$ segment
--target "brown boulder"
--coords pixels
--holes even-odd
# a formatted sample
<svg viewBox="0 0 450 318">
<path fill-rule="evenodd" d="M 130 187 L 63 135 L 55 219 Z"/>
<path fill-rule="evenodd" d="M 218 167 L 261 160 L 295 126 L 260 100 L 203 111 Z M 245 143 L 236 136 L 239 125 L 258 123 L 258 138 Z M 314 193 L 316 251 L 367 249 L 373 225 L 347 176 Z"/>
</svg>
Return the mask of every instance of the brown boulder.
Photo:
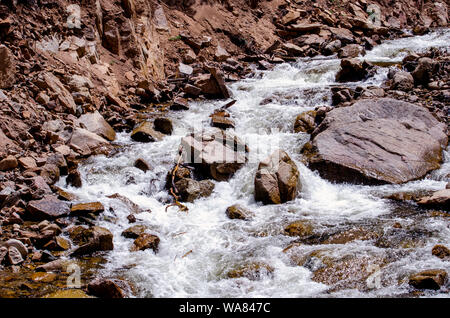
<svg viewBox="0 0 450 318">
<path fill-rule="evenodd" d="M 427 109 L 413 104 L 388 98 L 362 100 L 348 107 L 336 108 L 327 113 L 325 118 L 317 129 L 317 133 L 312 140 L 312 148 L 304 151 L 311 169 L 318 170 L 321 176 L 332 181 L 362 183 L 369 184 L 392 183 L 396 184 L 418 179 L 426 175 L 429 171 L 439 168 L 441 160 L 442 149 L 447 145 L 447 137 L 445 133 L 445 125 L 437 121 Z"/>
<path fill-rule="evenodd" d="M 432 255 L 433 255 L 442 259 L 445 259 L 450 258 L 450 249 L 443 245 L 435 245 L 432 250 Z"/>
<path fill-rule="evenodd" d="M 142 158 L 138 158 L 134 163 L 134 167 L 135 167 L 145 172 L 152 169 L 152 167 L 143 159 Z"/>
<path fill-rule="evenodd" d="M 161 140 L 163 138 L 163 134 L 154 130 L 153 127 L 152 123 L 145 121 L 136 128 L 135 128 L 131 134 L 131 138 L 136 141 L 143 142 L 153 142 Z"/>
<path fill-rule="evenodd" d="M 294 130 L 296 133 L 303 132 L 310 134 L 312 133 L 315 128 L 315 123 L 316 111 L 312 110 L 303 113 L 297 116 L 294 125 Z"/>
<path fill-rule="evenodd" d="M 142 251 L 148 249 L 152 249 L 155 253 L 156 251 L 157 253 L 160 240 L 157 236 L 146 233 L 142 233 L 136 239 L 133 243 L 133 245 L 131 249 L 131 251 Z"/>
<path fill-rule="evenodd" d="M 450 206 L 450 189 L 445 189 L 434 192 L 431 196 L 427 196 L 420 199 L 417 203 L 420 205 L 427 207 L 432 207 L 446 209 L 448 210 Z"/>
<path fill-rule="evenodd" d="M 87 130 L 100 136 L 110 141 L 114 141 L 116 134 L 114 130 L 97 110 L 96 112 L 83 114 L 78 120 L 80 124 L 84 125 Z"/>
<path fill-rule="evenodd" d="M 97 278 L 89 283 L 87 287 L 88 294 L 101 298 L 123 298 L 126 296 L 124 292 L 120 286 L 119 287 L 120 283 L 116 280 L 110 279 Z"/>
<path fill-rule="evenodd" d="M 352 58 L 350 59 L 345 59 L 341 60 L 340 69 L 336 75 L 336 81 L 341 82 L 351 82 L 358 81 L 363 79 L 367 76 L 368 72 L 367 70 L 369 66 L 366 62 L 363 62 L 356 58 Z"/>
<path fill-rule="evenodd" d="M 284 230 L 285 234 L 292 236 L 305 237 L 309 236 L 313 233 L 313 229 L 312 225 L 308 222 L 301 221 L 297 221 L 288 225 Z"/>
<path fill-rule="evenodd" d="M 339 49 L 338 53 L 338 57 L 341 58 L 355 58 L 359 56 L 360 55 L 364 55 L 365 53 L 365 49 L 361 46 L 357 44 L 349 44 Z"/>
<path fill-rule="evenodd" d="M 131 238 L 134 239 L 138 238 L 141 234 L 144 234 L 147 229 L 147 227 L 143 225 L 136 225 L 124 230 L 121 234 L 121 235 L 127 238 Z"/>
<path fill-rule="evenodd" d="M 10 50 L 4 45 L 0 45 L 0 89 L 11 88 L 16 80 L 16 64 L 14 56 Z"/>
<path fill-rule="evenodd" d="M 226 214 L 230 219 L 234 219 L 247 220 L 253 215 L 253 213 L 245 208 L 238 204 L 236 204 L 231 206 L 226 209 Z"/>
<path fill-rule="evenodd" d="M 159 117 L 154 120 L 154 129 L 157 131 L 167 135 L 171 135 L 172 134 L 173 128 L 172 122 L 170 119 L 163 117 Z"/>
<path fill-rule="evenodd" d="M 247 156 L 248 148 L 239 138 L 228 131 L 215 128 L 208 132 L 204 132 L 197 134 L 192 134 L 181 139 L 181 144 L 184 163 L 192 164 L 196 166 L 201 170 L 214 179 L 218 181 L 224 181 L 229 179 L 237 170 L 241 168 L 248 159 Z"/>
<path fill-rule="evenodd" d="M 414 87 L 414 80 L 413 76 L 409 73 L 404 71 L 400 71 L 395 73 L 392 79 L 391 89 L 395 89 L 405 91 L 407 92 L 412 90 Z"/>
<path fill-rule="evenodd" d="M 210 196 L 213 191 L 215 186 L 213 182 L 209 180 L 205 180 L 199 181 L 188 178 L 183 178 L 174 183 L 177 191 L 180 196 L 181 201 L 188 202 L 192 202 L 201 197 L 206 197 Z"/>
<path fill-rule="evenodd" d="M 13 169 L 17 167 L 18 166 L 18 162 L 16 158 L 14 156 L 10 155 L 0 161 L 0 171 L 4 171 Z"/>
<path fill-rule="evenodd" d="M 276 150 L 271 156 L 260 162 L 255 178 L 255 190 L 254 195 L 256 201 L 261 201 L 265 204 L 278 204 L 293 200 L 296 197 L 298 184 L 299 174 L 296 164 L 291 159 L 287 153 L 281 150 Z"/>
<path fill-rule="evenodd" d="M 101 227 L 95 226 L 89 229 L 81 231 L 80 235 L 81 234 L 83 238 L 89 240 L 85 243 L 72 252 L 71 256 L 80 256 L 93 253 L 99 251 L 106 251 L 114 249 L 113 240 L 113 235 L 108 229 Z"/>
</svg>

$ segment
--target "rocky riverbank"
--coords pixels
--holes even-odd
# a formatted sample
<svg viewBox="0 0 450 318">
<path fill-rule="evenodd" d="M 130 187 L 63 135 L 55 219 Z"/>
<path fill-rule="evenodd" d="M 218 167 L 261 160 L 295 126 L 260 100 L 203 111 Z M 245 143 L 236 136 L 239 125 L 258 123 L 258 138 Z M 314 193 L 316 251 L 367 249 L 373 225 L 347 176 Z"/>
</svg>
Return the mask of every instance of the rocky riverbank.
<svg viewBox="0 0 450 318">
<path fill-rule="evenodd" d="M 101 202 L 80 202 L 76 196 L 55 185 L 64 175 L 68 185 L 77 188 L 83 186 L 78 165 L 97 153 L 111 156 L 120 151 L 115 133 L 127 132 L 135 142 L 155 142 L 172 133 L 173 127 L 167 114 L 188 110 L 192 101 L 231 98 L 228 86 L 257 70 L 268 70 L 278 64 L 302 58 L 337 54 L 342 60 L 336 79 L 343 84 L 332 88 L 333 107 L 319 105 L 315 110 L 300 114 L 295 123 L 295 132 L 312 133 L 312 140 L 302 149 L 310 166 L 332 181 L 380 183 L 402 183 L 420 178 L 441 165 L 441 154 L 448 142 L 448 112 L 450 85 L 448 50 L 435 50 L 406 56 L 381 87 L 352 87 L 351 82 L 371 77 L 379 66 L 356 59 L 386 39 L 412 36 L 401 31 L 407 27 L 415 34 L 424 34 L 436 27 L 446 27 L 448 22 L 447 5 L 442 2 L 426 2 L 418 9 L 415 1 L 399 1 L 392 7 L 381 1 L 247 1 L 213 1 L 201 4 L 190 1 L 82 1 L 77 8 L 66 1 L 7 1 L 0 5 L 0 146 L 0 205 L 0 258 L 3 284 L 0 293 L 1 297 L 75 296 L 122 297 L 133 294 L 133 286 L 128 286 L 120 277 L 94 279 L 104 263 L 103 255 L 114 248 L 113 235 L 109 230 L 96 224 L 106 210 Z M 249 149 L 235 136 L 223 131 L 236 125 L 227 110 L 232 102 L 211 114 L 211 125 L 217 129 L 201 141 L 208 145 L 197 167 L 188 167 L 178 160 L 167 176 L 167 188 L 179 210 L 187 209 L 184 203 L 211 195 L 215 185 L 212 181 L 226 181 L 245 164 Z M 298 168 L 286 152 L 262 160 L 255 178 L 255 200 L 276 205 L 293 200 L 300 188 Z M 132 252 L 150 249 L 157 252 L 160 239 L 137 225 L 123 232 L 123 236 L 133 240 Z M 418 204 L 447 211 L 449 196 L 446 189 L 417 198 Z M 421 273 L 410 280 L 415 287 L 443 285 L 445 272 Z M 135 222 L 139 206 L 120 194 L 112 197 L 129 207 L 129 223 Z M 67 281 L 73 273 L 72 263 L 80 267 L 82 285 L 67 291 Z M 288 235 L 312 237 L 308 226 L 296 224 L 286 229 Z M 227 210 L 230 218 L 247 219 L 253 213 L 235 205 Z M 195 138 L 187 136 L 181 140 L 182 149 L 193 149 L 197 146 Z M 232 141 L 242 152 L 225 147 L 226 143 L 206 142 L 217 138 Z M 219 163 L 213 154 L 232 153 L 231 162 Z M 143 158 L 136 158 L 135 166 L 144 171 L 152 168 Z M 435 248 L 439 255 L 449 254 L 447 247 Z M 374 3 L 381 9 L 381 16 L 371 12 Z M 315 273 L 319 282 L 332 283 L 326 279 Z"/>
</svg>

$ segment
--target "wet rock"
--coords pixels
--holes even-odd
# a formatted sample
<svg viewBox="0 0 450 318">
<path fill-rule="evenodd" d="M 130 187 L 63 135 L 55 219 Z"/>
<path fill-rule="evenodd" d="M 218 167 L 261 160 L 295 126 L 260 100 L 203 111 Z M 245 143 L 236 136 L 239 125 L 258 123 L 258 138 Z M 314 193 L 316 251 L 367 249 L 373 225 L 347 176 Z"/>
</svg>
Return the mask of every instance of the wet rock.
<svg viewBox="0 0 450 318">
<path fill-rule="evenodd" d="M 83 236 L 88 238 L 88 242 L 80 246 L 74 251 L 72 252 L 71 256 L 80 256 L 93 253 L 99 251 L 104 251 L 113 250 L 114 247 L 113 242 L 113 235 L 108 229 L 101 227 L 95 226 L 84 232 Z"/>
<path fill-rule="evenodd" d="M 24 260 L 21 254 L 17 248 L 13 246 L 9 246 L 11 247 L 8 247 L 8 258 L 9 264 L 13 265 L 17 265 L 23 262 Z"/>
<path fill-rule="evenodd" d="M 338 53 L 338 57 L 342 59 L 343 58 L 355 58 L 359 56 L 360 55 L 365 55 L 365 49 L 361 46 L 357 44 L 349 44 L 339 49 Z"/>
<path fill-rule="evenodd" d="M 424 108 L 409 103 L 387 98 L 369 100 L 362 100 L 348 107 L 343 107 L 331 110 L 318 128 L 318 133 L 312 138 L 312 149 L 303 151 L 309 162 L 310 168 L 318 171 L 322 177 L 333 181 L 371 184 L 390 183 L 402 183 L 420 178 L 432 170 L 440 167 L 442 149 L 447 145 L 447 137 L 445 133 L 445 125 L 439 122 Z"/>
<path fill-rule="evenodd" d="M 28 254 L 28 250 L 26 246 L 20 241 L 15 239 L 11 239 L 7 241 L 2 245 L 6 248 L 14 247 L 19 252 L 23 259 L 27 259 L 26 258 Z"/>
<path fill-rule="evenodd" d="M 188 202 L 192 202 L 201 197 L 206 197 L 210 196 L 213 191 L 215 186 L 213 182 L 209 180 L 205 180 L 199 181 L 188 178 L 184 178 L 174 183 L 178 194 L 180 195 L 181 201 Z"/>
<path fill-rule="evenodd" d="M 83 290 L 79 289 L 69 289 L 65 290 L 60 290 L 43 296 L 43 298 L 64 298 L 62 299 L 69 298 L 92 298 L 92 297 L 86 294 Z"/>
<path fill-rule="evenodd" d="M 78 188 L 82 187 L 82 180 L 81 175 L 78 169 L 77 168 L 73 168 L 72 170 L 71 168 L 66 179 L 66 184 L 74 187 Z"/>
<path fill-rule="evenodd" d="M 377 239 L 379 236 L 378 234 L 372 231 L 362 228 L 354 228 L 334 234 L 329 237 L 322 242 L 322 244 L 345 244 L 357 240 L 361 240 L 361 241 Z"/>
<path fill-rule="evenodd" d="M 292 223 L 285 227 L 284 231 L 286 235 L 293 236 L 301 237 L 305 237 L 309 236 L 313 234 L 313 229 L 312 225 L 308 222 L 302 221 L 297 221 Z"/>
<path fill-rule="evenodd" d="M 256 201 L 261 201 L 265 204 L 278 204 L 293 200 L 296 197 L 297 193 L 299 174 L 296 164 L 291 159 L 287 153 L 281 150 L 276 150 L 271 156 L 260 162 L 255 177 L 255 190 L 254 195 Z"/>
<path fill-rule="evenodd" d="M 15 68 L 16 66 L 16 62 L 14 56 L 10 50 L 4 45 L 0 45 L 0 89 L 3 89 L 12 87 L 16 79 L 16 72 Z"/>
<path fill-rule="evenodd" d="M 109 142 L 105 139 L 96 134 L 89 131 L 85 129 L 79 128 L 75 128 L 71 137 L 70 140 L 69 146 L 73 149 L 85 155 L 89 155 L 97 150 L 101 147 L 109 145 Z"/>
<path fill-rule="evenodd" d="M 247 156 L 248 148 L 238 137 L 229 132 L 215 128 L 210 132 L 204 132 L 197 134 L 193 134 L 183 138 L 181 141 L 183 160 L 184 163 L 192 164 L 217 181 L 224 181 L 229 179 L 248 160 Z"/>
<path fill-rule="evenodd" d="M 225 61 L 229 58 L 230 58 L 230 54 L 219 44 L 217 47 L 215 54 L 215 57 L 216 61 L 222 62 Z"/>
<path fill-rule="evenodd" d="M 215 114 L 211 115 L 211 126 L 216 127 L 222 129 L 234 128 L 235 126 L 234 121 L 229 118 L 228 116 L 224 116 L 219 114 Z"/>
<path fill-rule="evenodd" d="M 54 273 L 38 272 L 34 272 L 30 277 L 30 279 L 34 282 L 50 283 L 56 280 L 57 279 L 57 275 Z"/>
<path fill-rule="evenodd" d="M 231 219 L 235 219 L 246 220 L 250 219 L 253 214 L 253 213 L 242 206 L 238 204 L 236 204 L 231 206 L 226 209 L 226 215 Z"/>
<path fill-rule="evenodd" d="M 430 270 L 426 270 L 413 275 L 409 279 L 409 284 L 417 289 L 425 289 L 440 290 L 441 286 L 445 284 L 447 280 L 447 271 L 440 269 L 432 269 Z"/>
<path fill-rule="evenodd" d="M 114 129 L 110 126 L 99 112 L 95 111 L 96 112 L 83 114 L 78 120 L 87 130 L 100 136 L 110 141 L 114 140 L 116 136 Z"/>
<path fill-rule="evenodd" d="M 155 253 L 158 251 L 158 247 L 160 242 L 160 240 L 157 236 L 146 233 L 142 233 L 136 239 L 133 243 L 133 246 L 131 247 L 131 251 L 142 251 L 148 249 L 152 249 Z"/>
<path fill-rule="evenodd" d="M 132 131 L 131 138 L 136 141 L 143 142 L 153 142 L 158 141 L 162 139 L 164 135 L 154 130 L 153 127 L 152 123 L 145 121 Z"/>
<path fill-rule="evenodd" d="M 435 245 L 432 250 L 432 255 L 433 255 L 442 259 L 445 259 L 450 258 L 450 249 L 443 245 Z"/>
<path fill-rule="evenodd" d="M 448 209 L 450 205 L 450 189 L 445 189 L 434 192 L 431 196 L 427 196 L 420 199 L 417 203 L 422 206 L 429 207 L 433 207 L 437 208 Z"/>
<path fill-rule="evenodd" d="M 148 229 L 146 226 L 142 225 L 135 225 L 123 231 L 121 235 L 127 238 L 131 238 L 134 239 L 138 238 L 141 234 L 146 233 L 144 232 Z"/>
<path fill-rule="evenodd" d="M 104 206 L 99 202 L 91 202 L 89 203 L 81 203 L 72 205 L 70 215 L 77 216 L 82 216 L 91 213 L 98 214 L 104 211 Z"/>
<path fill-rule="evenodd" d="M 368 72 L 369 65 L 365 62 L 363 62 L 356 58 L 346 59 L 341 60 L 340 69 L 336 75 L 336 81 L 341 82 L 351 82 L 358 81 L 363 79 L 367 76 Z"/>
<path fill-rule="evenodd" d="M 394 74 L 392 81 L 391 89 L 395 89 L 405 91 L 409 91 L 413 89 L 414 87 L 414 80 L 413 76 L 409 73 L 404 71 L 399 71 Z"/>
<path fill-rule="evenodd" d="M 415 85 L 426 85 L 429 83 L 433 73 L 434 66 L 434 62 L 431 58 L 425 57 L 423 57 L 418 60 L 418 64 L 414 71 L 411 74 L 414 79 Z"/>
<path fill-rule="evenodd" d="M 56 188 L 56 192 L 58 195 L 58 199 L 68 201 L 73 201 L 78 200 L 78 197 L 75 195 L 71 193 L 65 191 L 58 187 L 54 187 Z"/>
<path fill-rule="evenodd" d="M 135 167 L 145 172 L 151 170 L 152 168 L 144 159 L 140 158 L 138 158 L 134 163 L 134 167 Z"/>
<path fill-rule="evenodd" d="M 57 259 L 49 262 L 45 264 L 37 266 L 36 268 L 36 272 L 59 272 L 66 271 L 67 267 L 71 264 L 71 261 L 64 259 Z"/>
<path fill-rule="evenodd" d="M 167 135 L 171 135 L 172 134 L 173 128 L 172 122 L 170 119 L 163 117 L 159 117 L 154 120 L 154 128 L 155 130 Z"/>
<path fill-rule="evenodd" d="M 88 293 L 94 296 L 102 298 L 123 298 L 126 296 L 125 293 L 119 285 L 117 281 L 112 279 L 97 278 L 89 283 L 87 287 Z"/>
<path fill-rule="evenodd" d="M 28 216 L 32 219 L 36 220 L 40 220 L 55 219 L 61 217 L 66 216 L 70 213 L 70 209 L 67 203 L 61 201 L 54 197 L 45 197 L 40 200 L 30 201 L 27 206 Z"/>
<path fill-rule="evenodd" d="M 31 157 L 23 157 L 19 159 L 18 162 L 21 167 L 26 170 L 28 169 L 32 169 L 37 168 L 36 160 Z"/>
<path fill-rule="evenodd" d="M 297 116 L 295 120 L 294 126 L 294 130 L 296 133 L 303 132 L 310 134 L 312 133 L 315 128 L 315 123 L 316 111 L 312 110 L 303 113 Z"/>
<path fill-rule="evenodd" d="M 45 181 L 47 183 L 51 185 L 55 184 L 59 179 L 60 177 L 60 171 L 59 167 L 54 164 L 45 164 L 41 169 L 40 175 Z"/>
<path fill-rule="evenodd" d="M 246 278 L 250 280 L 259 280 L 267 276 L 272 276 L 275 269 L 267 264 L 261 263 L 252 263 L 250 264 L 246 264 L 228 272 L 227 274 L 228 278 L 234 279 L 237 278 Z"/>
<path fill-rule="evenodd" d="M 55 238 L 56 247 L 55 250 L 61 251 L 65 251 L 70 249 L 71 247 L 70 241 L 63 237 L 58 236 L 58 237 Z"/>
<path fill-rule="evenodd" d="M 18 162 L 16 158 L 14 156 L 10 155 L 0 161 L 0 170 L 3 171 L 10 170 L 15 168 L 18 166 Z"/>
</svg>

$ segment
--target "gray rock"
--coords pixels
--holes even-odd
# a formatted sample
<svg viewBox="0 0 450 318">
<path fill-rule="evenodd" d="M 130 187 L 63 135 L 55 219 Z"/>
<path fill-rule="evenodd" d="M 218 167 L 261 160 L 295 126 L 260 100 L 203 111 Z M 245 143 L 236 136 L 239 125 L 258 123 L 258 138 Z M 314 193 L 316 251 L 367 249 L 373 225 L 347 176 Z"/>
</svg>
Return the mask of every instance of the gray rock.
<svg viewBox="0 0 450 318">
<path fill-rule="evenodd" d="M 448 140 L 445 132 L 446 128 L 445 124 L 441 123 L 425 108 L 409 103 L 388 98 L 362 100 L 350 106 L 334 109 L 330 111 L 315 132 L 312 141 L 312 148 L 304 152 L 309 162 L 309 167 L 320 172 L 322 177 L 332 181 L 370 184 L 391 183 L 397 184 L 421 178 L 431 171 L 440 167 L 442 159 L 442 151 L 447 144 Z"/>
</svg>

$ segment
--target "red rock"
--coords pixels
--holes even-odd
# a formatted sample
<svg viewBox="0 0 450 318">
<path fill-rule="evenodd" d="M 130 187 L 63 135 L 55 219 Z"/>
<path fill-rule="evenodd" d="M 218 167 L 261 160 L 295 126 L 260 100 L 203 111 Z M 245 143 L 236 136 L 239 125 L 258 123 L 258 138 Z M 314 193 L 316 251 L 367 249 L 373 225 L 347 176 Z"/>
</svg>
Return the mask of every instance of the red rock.
<svg viewBox="0 0 450 318">
<path fill-rule="evenodd" d="M 68 204 L 53 197 L 46 197 L 38 201 L 30 201 L 27 206 L 27 209 L 29 217 L 36 220 L 53 219 L 69 215 L 70 211 Z"/>
</svg>

